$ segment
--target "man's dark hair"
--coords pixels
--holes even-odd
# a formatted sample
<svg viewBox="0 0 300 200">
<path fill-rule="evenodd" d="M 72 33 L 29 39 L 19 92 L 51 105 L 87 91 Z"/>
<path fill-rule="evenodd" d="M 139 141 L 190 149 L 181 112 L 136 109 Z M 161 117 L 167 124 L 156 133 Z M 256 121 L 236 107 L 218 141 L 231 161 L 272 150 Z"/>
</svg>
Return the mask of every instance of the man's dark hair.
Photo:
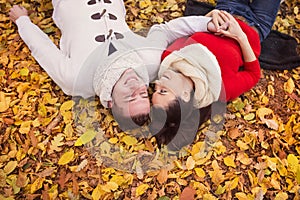
<svg viewBox="0 0 300 200">
<path fill-rule="evenodd" d="M 195 137 L 198 130 L 199 126 L 210 118 L 211 110 L 211 105 L 200 109 L 195 109 L 193 106 L 193 97 L 194 93 L 192 91 L 191 96 L 191 101 L 185 102 L 179 98 L 177 98 L 169 104 L 168 108 L 164 110 L 163 108 L 156 106 L 152 106 L 151 118 L 151 122 L 149 127 L 150 131 L 154 136 L 160 149 L 163 144 L 167 145 L 169 150 L 177 151 L 181 149 L 182 147 L 192 143 Z"/>
<path fill-rule="evenodd" d="M 141 115 L 129 116 L 124 116 L 123 111 L 122 113 L 122 108 L 119 107 L 115 104 L 116 105 L 112 106 L 112 113 L 115 120 L 118 124 L 120 128 L 124 131 L 138 128 L 146 124 L 149 120 L 149 113 L 139 114 Z"/>
</svg>

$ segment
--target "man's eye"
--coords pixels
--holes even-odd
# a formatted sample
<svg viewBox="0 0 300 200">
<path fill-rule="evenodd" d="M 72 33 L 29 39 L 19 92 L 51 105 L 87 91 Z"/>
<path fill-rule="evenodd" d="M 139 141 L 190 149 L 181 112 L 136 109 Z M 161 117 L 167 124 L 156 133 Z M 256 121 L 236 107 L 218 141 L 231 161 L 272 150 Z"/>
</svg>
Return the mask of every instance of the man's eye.
<svg viewBox="0 0 300 200">
<path fill-rule="evenodd" d="M 142 95 L 140 96 L 148 98 L 148 93 L 146 92 L 144 92 L 140 94 Z"/>
</svg>

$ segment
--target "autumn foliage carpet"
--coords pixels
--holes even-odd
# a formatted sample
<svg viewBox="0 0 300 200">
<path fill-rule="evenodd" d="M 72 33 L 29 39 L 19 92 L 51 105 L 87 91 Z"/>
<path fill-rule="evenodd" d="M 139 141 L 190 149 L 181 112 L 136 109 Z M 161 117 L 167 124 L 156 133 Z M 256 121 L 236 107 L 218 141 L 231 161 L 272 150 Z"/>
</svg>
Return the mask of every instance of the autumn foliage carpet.
<svg viewBox="0 0 300 200">
<path fill-rule="evenodd" d="M 149 137 L 133 137 L 132 134 L 148 135 L 147 129 L 135 130 L 129 133 L 121 132 L 111 114 L 99 104 L 98 99 L 85 99 L 67 97 L 54 83 L 40 67 L 31 55 L 29 50 L 20 38 L 16 27 L 8 18 L 7 13 L 13 4 L 20 4 L 29 9 L 31 18 L 57 45 L 61 34 L 51 19 L 52 7 L 50 0 L 15 0 L 0 0 L 0 199 L 157 199 L 161 200 L 178 199 L 225 199 L 252 200 L 271 199 L 282 200 L 291 199 L 300 200 L 300 67 L 289 71 L 274 71 L 262 70 L 262 77 L 258 85 L 250 91 L 228 104 L 223 129 L 213 133 L 214 137 L 206 143 L 207 135 L 213 132 L 209 129 L 210 121 L 201 127 L 194 143 L 184 149 L 177 155 L 172 155 L 164 149 L 158 150 L 154 139 Z M 182 16 L 185 1 L 181 0 L 154 1 L 146 0 L 125 0 L 128 13 L 127 21 L 131 28 L 142 34 L 150 25 Z M 286 0 L 282 5 L 273 29 L 292 35 L 299 42 L 300 19 L 299 4 L 298 0 Z M 206 0 L 213 5 L 215 0 Z"/>
</svg>

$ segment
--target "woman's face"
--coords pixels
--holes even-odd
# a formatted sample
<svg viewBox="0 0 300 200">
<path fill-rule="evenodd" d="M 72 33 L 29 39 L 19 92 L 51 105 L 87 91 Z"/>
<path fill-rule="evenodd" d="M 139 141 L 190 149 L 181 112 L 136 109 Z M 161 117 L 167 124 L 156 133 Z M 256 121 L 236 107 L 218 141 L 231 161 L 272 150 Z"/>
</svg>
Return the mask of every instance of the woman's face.
<svg viewBox="0 0 300 200">
<path fill-rule="evenodd" d="M 166 109 L 170 103 L 176 99 L 176 97 L 181 97 L 181 96 L 183 92 L 187 87 L 187 86 L 191 84 L 190 79 L 186 77 L 179 72 L 176 72 L 170 69 L 167 69 L 162 75 L 160 79 L 155 81 L 155 92 L 153 93 L 152 100 L 153 105 L 159 106 Z"/>
</svg>

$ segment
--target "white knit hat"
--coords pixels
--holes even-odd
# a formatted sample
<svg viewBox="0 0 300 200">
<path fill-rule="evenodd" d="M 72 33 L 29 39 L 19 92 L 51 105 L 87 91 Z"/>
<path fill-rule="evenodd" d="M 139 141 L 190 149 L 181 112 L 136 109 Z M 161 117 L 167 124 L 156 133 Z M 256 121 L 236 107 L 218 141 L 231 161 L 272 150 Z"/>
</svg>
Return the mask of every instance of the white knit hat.
<svg viewBox="0 0 300 200">
<path fill-rule="evenodd" d="M 112 94 L 113 88 L 116 83 L 120 78 L 121 76 L 127 69 L 132 68 L 143 81 L 148 85 L 149 79 L 148 72 L 143 61 L 134 50 L 129 50 L 125 51 L 125 50 L 120 51 L 120 50 L 107 57 L 107 60 L 99 65 L 96 70 L 93 81 L 93 85 L 95 93 L 99 96 L 101 103 L 104 107 L 108 107 L 108 102 L 112 100 Z"/>
<path fill-rule="evenodd" d="M 220 95 L 222 83 L 221 72 L 220 67 L 216 58 L 207 48 L 201 44 L 198 43 L 189 45 L 183 48 L 178 51 L 174 51 L 164 59 L 161 65 L 158 76 L 160 78 L 165 70 L 172 68 L 180 72 L 191 79 L 194 83 L 195 90 L 194 99 L 194 108 L 200 108 L 205 107 L 218 100 Z"/>
</svg>

